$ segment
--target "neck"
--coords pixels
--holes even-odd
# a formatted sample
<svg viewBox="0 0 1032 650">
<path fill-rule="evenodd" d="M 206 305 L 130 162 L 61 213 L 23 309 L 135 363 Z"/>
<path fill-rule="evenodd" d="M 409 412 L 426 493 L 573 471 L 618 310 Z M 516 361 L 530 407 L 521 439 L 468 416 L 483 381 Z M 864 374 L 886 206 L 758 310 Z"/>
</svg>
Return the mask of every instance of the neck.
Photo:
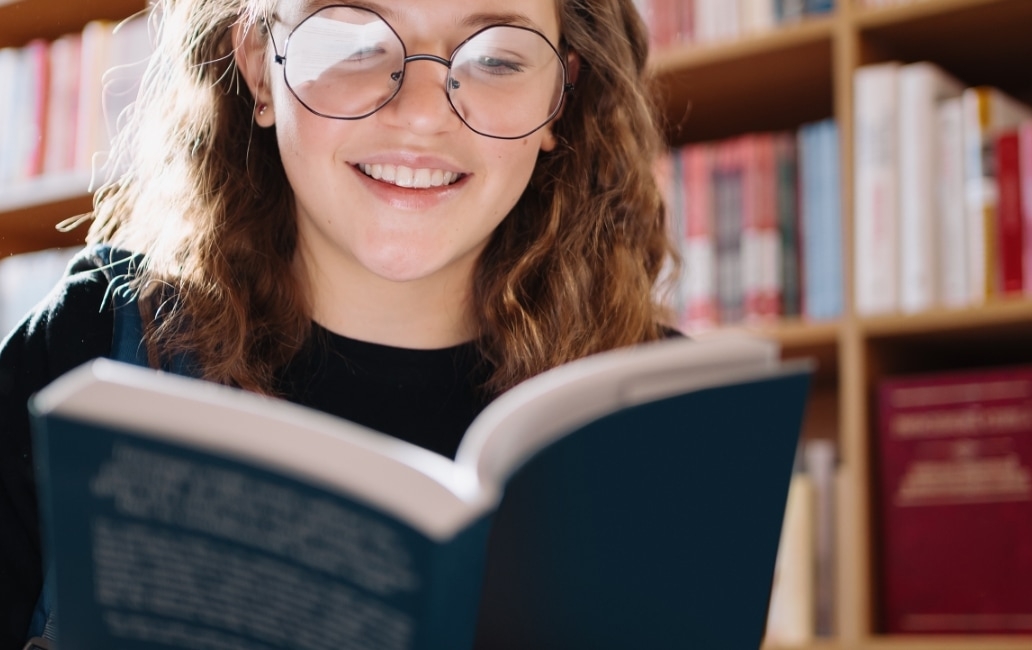
<svg viewBox="0 0 1032 650">
<path fill-rule="evenodd" d="M 463 279 L 434 277 L 402 282 L 395 282 L 355 268 L 327 267 L 300 254 L 296 261 L 296 268 L 307 290 L 314 320 L 328 330 L 347 337 L 368 342 L 413 349 L 437 349 L 461 344 L 473 338 L 472 316 L 469 308 L 470 276 L 466 275 Z"/>
</svg>

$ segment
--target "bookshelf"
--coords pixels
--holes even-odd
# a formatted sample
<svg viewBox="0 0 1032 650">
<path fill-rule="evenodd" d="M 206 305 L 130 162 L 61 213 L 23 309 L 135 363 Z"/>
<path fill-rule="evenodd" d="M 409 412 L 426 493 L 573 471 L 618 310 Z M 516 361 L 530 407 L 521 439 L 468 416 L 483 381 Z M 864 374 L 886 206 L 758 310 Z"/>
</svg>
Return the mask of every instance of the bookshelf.
<svg viewBox="0 0 1032 650">
<path fill-rule="evenodd" d="M 696 46 L 674 46 L 655 52 L 651 61 L 654 92 L 666 119 L 666 132 L 671 145 L 714 140 L 752 131 L 793 129 L 806 122 L 834 116 L 840 128 L 846 313 L 835 323 L 787 322 L 760 330 L 780 341 L 786 356 L 817 358 L 818 368 L 813 400 L 805 423 L 806 435 L 838 435 L 843 474 L 838 495 L 836 638 L 812 643 L 809 650 L 1015 650 L 1032 647 L 1032 637 L 903 637 L 880 634 L 877 622 L 876 556 L 871 498 L 874 388 L 881 378 L 895 373 L 1032 361 L 1032 299 L 1009 299 L 961 310 L 936 310 L 913 315 L 859 318 L 850 310 L 852 286 L 852 72 L 860 65 L 885 60 L 934 61 L 968 84 L 993 84 L 1026 101 L 1032 101 L 1032 80 L 1026 65 L 1032 58 L 1032 0 L 922 0 L 878 9 L 861 7 L 859 0 L 838 0 L 835 13 L 737 41 Z M 87 178 L 47 179 L 0 197 L 0 255 L 82 242 L 83 228 L 63 234 L 54 225 L 91 207 Z M 94 18 L 120 19 L 145 8 L 146 0 L 48 0 L 45 8 L 34 0 L 0 0 L 0 46 L 21 46 L 34 37 L 53 38 L 79 29 Z"/>
<path fill-rule="evenodd" d="M 807 645 L 810 650 L 957 650 L 1032 648 L 1032 636 L 931 636 L 889 635 L 879 632 L 876 531 L 872 494 L 873 472 L 875 389 L 881 379 L 894 374 L 1032 362 L 1032 299 L 1008 298 L 965 309 L 936 309 L 917 314 L 860 318 L 852 311 L 853 71 L 861 65 L 890 60 L 935 62 L 969 85 L 992 84 L 1027 102 L 1032 101 L 1032 78 L 1026 69 L 1032 54 L 1028 28 L 1032 23 L 1032 3 L 1027 0 L 921 0 L 879 8 L 865 8 L 859 0 L 838 0 L 835 13 L 729 43 L 672 46 L 653 53 L 652 69 L 658 102 L 665 115 L 668 140 L 673 145 L 721 139 L 746 132 L 795 128 L 808 121 L 834 116 L 840 128 L 843 246 L 847 312 L 834 324 L 785 323 L 760 330 L 781 341 L 785 356 L 815 356 L 819 369 L 805 435 L 822 435 L 837 430 L 842 474 L 838 498 L 836 637 Z"/>
</svg>

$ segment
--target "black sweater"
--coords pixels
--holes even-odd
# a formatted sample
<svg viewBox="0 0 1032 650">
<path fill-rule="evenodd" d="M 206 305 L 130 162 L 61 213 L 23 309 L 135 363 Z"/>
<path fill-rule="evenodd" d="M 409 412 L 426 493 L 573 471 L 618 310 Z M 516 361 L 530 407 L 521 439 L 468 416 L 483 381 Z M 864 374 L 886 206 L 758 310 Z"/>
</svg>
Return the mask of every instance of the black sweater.
<svg viewBox="0 0 1032 650">
<path fill-rule="evenodd" d="M 70 273 L 51 293 L 4 341 L 0 350 L 0 650 L 20 650 L 42 582 L 40 535 L 27 405 L 28 398 L 59 375 L 91 359 L 110 354 L 114 318 L 104 299 L 109 284 L 106 275 L 97 269 L 102 263 L 92 251 L 85 251 L 72 262 Z M 489 372 L 472 343 L 439 350 L 401 349 L 347 339 L 315 325 L 309 345 L 277 376 L 278 388 L 287 399 L 348 419 L 452 457 L 465 429 L 489 400 L 478 388 Z"/>
</svg>

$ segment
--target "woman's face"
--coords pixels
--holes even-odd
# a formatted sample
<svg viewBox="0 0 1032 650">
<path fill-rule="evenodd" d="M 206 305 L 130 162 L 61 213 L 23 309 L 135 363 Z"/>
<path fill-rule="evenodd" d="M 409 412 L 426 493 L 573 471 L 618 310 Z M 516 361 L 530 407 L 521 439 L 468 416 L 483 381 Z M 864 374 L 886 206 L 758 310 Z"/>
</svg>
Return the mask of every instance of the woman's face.
<svg viewBox="0 0 1032 650">
<path fill-rule="evenodd" d="M 387 105 L 366 118 L 351 120 L 327 119 L 308 110 L 288 88 L 280 65 L 273 62 L 273 45 L 261 52 L 257 47 L 241 49 L 237 59 L 260 103 L 269 107 L 255 118 L 261 126 L 275 126 L 284 168 L 296 196 L 300 254 L 309 268 L 316 268 L 321 276 L 346 281 L 439 282 L 468 286 L 475 261 L 494 230 L 514 206 L 527 185 L 540 151 L 550 150 L 555 144 L 548 126 L 516 140 L 495 139 L 475 133 L 463 123 L 450 106 L 445 91 L 446 67 L 437 61 L 409 61 L 400 91 Z M 428 54 L 447 59 L 458 45 L 483 26 L 497 23 L 523 25 L 541 31 L 554 45 L 560 41 L 555 0 L 380 0 L 359 3 L 383 17 L 402 39 L 407 55 Z M 270 28 L 280 54 L 292 28 L 328 2 L 282 0 Z M 299 51 L 301 38 L 289 50 Z"/>
</svg>

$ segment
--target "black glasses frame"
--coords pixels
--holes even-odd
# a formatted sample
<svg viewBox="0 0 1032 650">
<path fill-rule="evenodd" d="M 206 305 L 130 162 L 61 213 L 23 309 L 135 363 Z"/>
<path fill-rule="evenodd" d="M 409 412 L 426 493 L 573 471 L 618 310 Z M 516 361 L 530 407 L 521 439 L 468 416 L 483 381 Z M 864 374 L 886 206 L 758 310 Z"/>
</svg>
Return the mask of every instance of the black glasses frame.
<svg viewBox="0 0 1032 650">
<path fill-rule="evenodd" d="M 568 93 L 574 91 L 574 85 L 569 81 L 567 61 L 559 49 L 540 31 L 526 26 L 501 23 L 488 25 L 477 30 L 454 48 L 448 58 L 430 54 L 408 54 L 405 42 L 390 23 L 377 12 L 366 7 L 344 4 L 323 6 L 307 16 L 292 28 L 284 42 L 283 54 L 280 53 L 268 18 L 263 17 L 262 21 L 267 31 L 275 53 L 274 61 L 282 67 L 284 83 L 300 104 L 313 114 L 329 119 L 348 120 L 358 120 L 371 116 L 391 102 L 399 93 L 403 84 L 408 63 L 414 61 L 431 61 L 443 65 L 448 71 L 445 89 L 445 95 L 452 111 L 468 129 L 480 135 L 496 139 L 515 140 L 529 136 L 551 122 L 560 112 Z M 306 22 L 323 11 L 340 8 L 353 9 L 373 14 L 388 27 L 398 40 L 402 47 L 403 57 L 401 70 L 392 74 L 392 78 L 399 83 L 387 99 L 370 111 L 362 115 L 349 117 L 325 114 L 312 108 L 296 92 L 287 78 L 286 63 L 291 37 Z M 555 54 L 559 61 L 562 69 L 562 85 L 559 99 L 554 109 L 542 123 L 525 133 L 515 136 L 499 136 L 486 133 L 475 128 L 469 124 L 454 105 L 447 84 L 454 84 L 451 89 L 458 88 L 458 83 L 451 75 L 451 70 L 456 53 L 471 40 L 486 31 L 498 27 L 504 27 L 523 30 L 536 34 L 545 41 Z"/>
</svg>

